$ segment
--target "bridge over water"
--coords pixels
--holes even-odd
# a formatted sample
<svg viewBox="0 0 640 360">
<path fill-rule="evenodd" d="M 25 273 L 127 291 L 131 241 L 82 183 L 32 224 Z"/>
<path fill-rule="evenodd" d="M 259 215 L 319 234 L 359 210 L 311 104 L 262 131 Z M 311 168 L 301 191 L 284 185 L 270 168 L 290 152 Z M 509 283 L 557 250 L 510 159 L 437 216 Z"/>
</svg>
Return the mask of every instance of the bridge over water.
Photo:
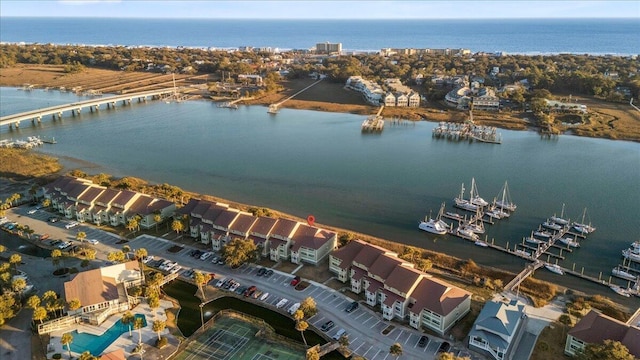
<svg viewBox="0 0 640 360">
<path fill-rule="evenodd" d="M 27 120 L 34 122 L 41 122 L 42 118 L 51 114 L 53 119 L 57 118 L 61 119 L 64 113 L 70 111 L 72 115 L 79 114 L 84 108 L 88 108 L 90 112 L 98 111 L 100 106 L 106 104 L 107 108 L 115 107 L 119 101 L 124 105 L 130 104 L 135 98 L 140 102 L 146 102 L 147 98 L 156 99 L 171 96 L 176 96 L 177 92 L 176 88 L 168 88 L 164 89 L 124 94 L 106 97 L 95 98 L 83 101 L 33 110 L 11 115 L 0 117 L 0 126 L 19 127 L 21 122 Z"/>
</svg>

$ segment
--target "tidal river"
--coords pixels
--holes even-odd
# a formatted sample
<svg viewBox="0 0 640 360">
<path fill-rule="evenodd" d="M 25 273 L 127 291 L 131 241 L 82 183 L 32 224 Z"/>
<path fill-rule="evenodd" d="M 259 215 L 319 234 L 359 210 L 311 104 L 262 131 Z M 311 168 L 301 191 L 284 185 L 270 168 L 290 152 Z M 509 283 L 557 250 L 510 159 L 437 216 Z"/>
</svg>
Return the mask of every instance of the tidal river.
<svg viewBox="0 0 640 360">
<path fill-rule="evenodd" d="M 508 180 L 510 195 L 519 208 L 510 218 L 486 227 L 488 239 L 512 247 L 554 213 L 559 215 L 565 203 L 564 216 L 581 221 L 586 207 L 585 222 L 591 222 L 598 229 L 560 264 L 566 267 L 584 268 L 586 274 L 608 278 L 612 268 L 622 262 L 621 251 L 640 237 L 640 143 L 584 138 L 566 135 L 553 139 L 543 139 L 534 132 L 501 130 L 502 145 L 437 140 L 430 135 L 437 123 L 423 122 L 392 126 L 388 124 L 381 134 L 363 134 L 359 129 L 364 117 L 359 115 L 283 109 L 276 115 L 267 114 L 266 108 L 241 106 L 238 110 L 219 108 L 207 100 L 177 103 L 151 102 L 75 116 L 65 115 L 62 121 L 43 120 L 37 127 L 25 121 L 19 130 L 0 129 L 0 138 L 55 137 L 57 144 L 45 146 L 39 150 L 56 156 L 82 159 L 94 165 L 82 169 L 91 173 L 104 172 L 119 176 L 134 176 L 244 203 L 267 207 L 302 217 L 314 215 L 317 222 L 450 254 L 485 264 L 516 271 L 522 268 L 524 261 L 453 237 L 431 235 L 417 230 L 418 221 L 431 212 L 434 217 L 444 202 L 448 211 L 453 211 L 453 199 L 465 184 L 467 197 L 473 177 L 480 195 L 489 201 L 500 195 L 503 184 Z M 0 88 L 1 115 L 78 100 L 75 95 L 51 91 L 20 91 L 14 88 Z M 568 276 L 561 278 L 541 270 L 535 276 L 577 288 L 593 286 Z"/>
</svg>

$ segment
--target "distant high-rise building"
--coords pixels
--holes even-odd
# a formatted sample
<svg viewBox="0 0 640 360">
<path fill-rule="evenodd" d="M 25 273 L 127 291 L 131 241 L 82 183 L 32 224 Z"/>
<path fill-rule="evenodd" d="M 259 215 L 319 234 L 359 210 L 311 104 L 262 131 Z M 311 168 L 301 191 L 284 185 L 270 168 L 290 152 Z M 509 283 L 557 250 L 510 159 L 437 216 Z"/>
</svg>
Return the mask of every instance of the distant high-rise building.
<svg viewBox="0 0 640 360">
<path fill-rule="evenodd" d="M 317 43 L 316 46 L 316 52 L 319 53 L 331 54 L 335 53 L 340 54 L 342 51 L 342 44 L 340 43 L 332 43 L 327 42 L 323 43 Z"/>
</svg>

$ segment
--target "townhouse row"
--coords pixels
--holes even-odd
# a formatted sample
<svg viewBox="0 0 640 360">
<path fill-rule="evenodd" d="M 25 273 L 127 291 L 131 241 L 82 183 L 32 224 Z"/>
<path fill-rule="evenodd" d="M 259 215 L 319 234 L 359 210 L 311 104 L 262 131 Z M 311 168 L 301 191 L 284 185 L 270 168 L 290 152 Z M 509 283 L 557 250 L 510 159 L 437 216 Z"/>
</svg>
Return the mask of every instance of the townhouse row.
<svg viewBox="0 0 640 360">
<path fill-rule="evenodd" d="M 139 217 L 138 223 L 143 229 L 148 229 L 154 226 L 159 222 L 171 217 L 175 213 L 176 207 L 175 203 L 162 199 L 156 198 L 140 193 L 127 190 L 118 190 L 94 184 L 89 180 L 67 176 L 63 176 L 43 187 L 44 197 L 50 201 L 52 207 L 69 219 L 74 219 L 80 222 L 90 222 L 97 225 L 106 224 L 113 226 L 125 225 L 134 218 Z"/>
<path fill-rule="evenodd" d="M 318 228 L 311 225 L 288 219 L 281 218 L 257 217 L 250 213 L 231 208 L 227 204 L 210 202 L 205 200 L 191 199 L 186 205 L 178 210 L 178 214 L 188 217 L 190 236 L 206 244 L 211 244 L 212 249 L 218 251 L 228 242 L 234 238 L 249 239 L 255 243 L 262 256 L 267 256 L 274 261 L 288 260 L 296 264 L 303 262 L 316 265 L 328 256 L 331 251 L 335 250 L 337 243 L 337 233 Z"/>
<path fill-rule="evenodd" d="M 399 258 L 396 253 L 381 247 L 370 244 L 360 240 L 353 240 L 343 247 L 331 253 L 329 259 L 329 270 L 336 274 L 338 280 L 349 285 L 352 292 L 364 295 L 367 304 L 374 307 L 379 305 L 385 320 L 399 319 L 408 320 L 410 325 L 417 329 L 428 328 L 442 335 L 470 311 L 471 293 L 440 280 L 414 268 L 413 264 Z"/>
<path fill-rule="evenodd" d="M 381 86 L 374 82 L 364 79 L 360 76 L 351 76 L 346 82 L 345 87 L 361 93 L 366 101 L 370 104 L 375 106 L 384 105 L 390 107 L 419 107 L 421 99 L 420 95 L 400 83 L 399 79 L 387 79 L 384 84 L 393 91 L 385 91 Z"/>
</svg>

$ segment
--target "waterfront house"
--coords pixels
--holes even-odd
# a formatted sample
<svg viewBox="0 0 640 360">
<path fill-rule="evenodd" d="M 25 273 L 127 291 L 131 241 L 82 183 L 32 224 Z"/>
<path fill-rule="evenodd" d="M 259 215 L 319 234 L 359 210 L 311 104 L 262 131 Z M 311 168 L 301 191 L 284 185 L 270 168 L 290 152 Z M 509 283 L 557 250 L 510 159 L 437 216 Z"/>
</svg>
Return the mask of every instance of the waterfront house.
<svg viewBox="0 0 640 360">
<path fill-rule="evenodd" d="M 274 261 L 278 261 L 289 258 L 290 254 L 290 247 L 292 244 L 292 237 L 300 224 L 295 221 L 287 219 L 279 218 L 269 235 L 269 243 L 270 259 Z"/>
<path fill-rule="evenodd" d="M 485 304 L 475 321 L 469 335 L 469 348 L 476 351 L 483 353 L 497 360 L 507 360 L 512 358 L 513 352 L 513 345 L 519 337 L 526 317 L 525 304 L 515 299 L 508 302 L 498 301 L 490 301 Z"/>
<path fill-rule="evenodd" d="M 127 292 L 128 288 L 141 284 L 143 278 L 138 261 L 133 260 L 127 262 L 81 272 L 71 276 L 71 280 L 64 283 L 64 299 L 68 302 L 74 299 L 80 300 L 81 308 L 67 311 L 69 315 L 78 315 L 85 321 L 95 325 L 100 325 L 109 315 L 130 309 L 130 299 Z"/>
<path fill-rule="evenodd" d="M 116 198 L 119 193 L 119 190 L 111 189 L 107 188 L 102 192 L 94 202 L 91 210 L 93 221 L 96 225 L 100 225 L 102 223 L 109 223 L 109 210 L 111 206 L 111 202 Z"/>
<path fill-rule="evenodd" d="M 167 200 L 154 198 L 145 195 L 141 195 L 137 199 L 129 208 L 127 212 L 127 221 L 137 217 L 139 217 L 139 224 L 143 229 L 148 229 L 156 225 L 155 215 L 160 215 L 160 221 L 169 217 L 175 213 L 176 205 L 172 202 Z"/>
<path fill-rule="evenodd" d="M 379 246 L 372 245 L 360 240 L 353 240 L 343 247 L 331 253 L 329 259 L 329 270 L 337 275 L 338 280 L 350 284 L 350 290 L 355 293 L 364 295 L 368 305 L 375 307 L 379 305 L 386 320 L 409 318 L 411 326 L 417 329 L 428 328 L 442 335 L 470 311 L 472 294 L 415 269 L 413 264 L 399 258 L 397 254 Z"/>
<path fill-rule="evenodd" d="M 138 193 L 132 191 L 126 190 L 122 190 L 116 197 L 112 202 L 110 212 L 109 221 L 112 226 L 126 225 L 126 213 L 129 208 L 135 201 L 139 195 Z"/>
<path fill-rule="evenodd" d="M 229 208 L 221 211 L 215 219 L 212 225 L 212 246 L 214 250 L 220 250 L 225 244 L 231 240 L 229 232 L 230 227 L 241 213 L 238 209 Z M 245 213 L 243 214 L 250 215 L 249 213 Z"/>
<path fill-rule="evenodd" d="M 347 79 L 345 86 L 346 88 L 354 90 L 361 93 L 363 97 L 366 102 L 372 105 L 377 106 L 383 101 L 383 97 L 385 93 L 380 85 L 371 81 L 364 79 L 360 76 L 352 76 Z"/>
<path fill-rule="evenodd" d="M 256 221 L 251 228 L 249 232 L 249 239 L 251 239 L 258 248 L 258 250 L 261 254 L 261 255 L 266 257 L 268 255 L 269 247 L 268 245 L 269 235 L 277 222 L 277 219 L 273 218 L 265 217 L 258 217 Z"/>
<path fill-rule="evenodd" d="M 92 221 L 93 219 L 92 209 L 96 200 L 104 192 L 106 188 L 99 186 L 90 186 L 87 190 L 82 193 L 77 199 L 75 213 L 76 211 L 76 218 L 78 222 Z"/>
<path fill-rule="evenodd" d="M 295 233 L 292 237 L 291 255 L 291 262 L 297 264 L 304 262 L 316 265 L 327 256 L 331 251 L 335 250 L 337 242 L 337 233 L 321 229 L 303 224 L 299 224 Z"/>
<path fill-rule="evenodd" d="M 597 310 L 592 310 L 579 321 L 568 333 L 564 351 L 566 355 L 573 356 L 579 351 L 585 348 L 586 344 L 598 344 L 602 343 L 606 340 L 618 341 L 628 348 L 630 354 L 636 358 L 640 358 L 640 307 L 631 318 L 626 323 L 615 319 L 603 314 Z"/>
<path fill-rule="evenodd" d="M 234 238 L 247 239 L 250 231 L 253 225 L 258 219 L 258 218 L 248 213 L 239 213 L 237 217 L 233 223 L 229 227 L 229 235 Z"/>
<path fill-rule="evenodd" d="M 388 107 L 395 107 L 396 105 L 396 97 L 393 93 L 389 92 L 384 97 L 383 101 L 385 106 Z"/>
</svg>

